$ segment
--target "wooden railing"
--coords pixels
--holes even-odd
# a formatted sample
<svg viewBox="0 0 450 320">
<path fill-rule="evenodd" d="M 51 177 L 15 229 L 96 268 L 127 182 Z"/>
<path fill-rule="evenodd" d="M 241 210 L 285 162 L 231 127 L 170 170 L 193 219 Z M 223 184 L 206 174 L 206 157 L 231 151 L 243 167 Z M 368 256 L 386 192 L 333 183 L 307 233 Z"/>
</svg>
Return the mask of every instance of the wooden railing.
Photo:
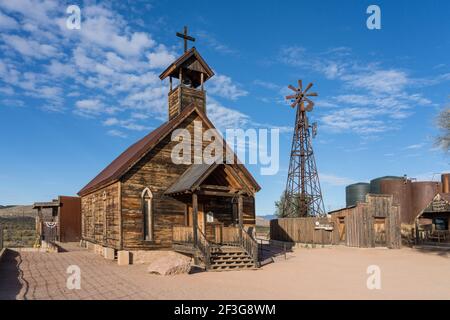
<svg viewBox="0 0 450 320">
<path fill-rule="evenodd" d="M 211 264 L 211 246 L 205 235 L 199 227 L 197 230 L 198 237 L 197 242 L 197 248 L 198 248 L 203 259 L 204 264 L 206 269 L 210 269 L 209 268 Z"/>
<path fill-rule="evenodd" d="M 186 244 L 187 243 L 192 244 L 194 243 L 193 236 L 193 228 L 189 226 L 174 226 L 173 229 L 173 242 Z"/>
<path fill-rule="evenodd" d="M 251 256 L 256 266 L 260 265 L 259 264 L 259 258 L 258 254 L 259 250 L 257 241 L 248 233 L 245 230 L 242 226 L 238 226 L 240 234 L 239 237 L 241 247 L 247 252 L 247 254 Z"/>
<path fill-rule="evenodd" d="M 220 244 L 240 247 L 244 249 L 253 260 L 256 266 L 258 266 L 259 262 L 258 253 L 259 249 L 257 241 L 241 226 L 234 227 L 233 225 L 228 227 L 222 227 L 221 229 Z M 207 269 L 210 267 L 211 259 L 211 244 L 207 239 L 203 232 L 199 227 L 197 230 L 197 244 L 194 245 L 193 228 L 189 226 L 173 226 L 173 242 L 181 244 L 189 244 L 197 248 Z M 216 241 L 220 239 L 216 239 Z"/>
</svg>

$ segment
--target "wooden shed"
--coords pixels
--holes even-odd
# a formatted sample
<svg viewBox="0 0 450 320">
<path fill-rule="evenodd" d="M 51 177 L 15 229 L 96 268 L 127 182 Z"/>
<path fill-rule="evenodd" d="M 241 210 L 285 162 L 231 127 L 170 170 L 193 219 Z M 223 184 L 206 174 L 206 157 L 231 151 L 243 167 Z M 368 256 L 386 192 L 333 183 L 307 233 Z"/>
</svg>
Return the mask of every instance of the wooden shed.
<svg viewBox="0 0 450 320">
<path fill-rule="evenodd" d="M 367 194 L 365 202 L 359 202 L 353 206 L 337 210 L 330 212 L 331 220 L 334 224 L 338 232 L 339 239 L 339 243 L 349 246 L 366 248 L 377 247 L 400 248 L 401 244 L 401 239 L 400 216 L 399 206 L 393 204 L 393 195 L 383 195 Z"/>
<path fill-rule="evenodd" d="M 59 196 L 58 198 L 49 202 L 35 202 L 32 208 L 38 211 L 36 222 L 36 230 L 41 240 L 45 240 L 51 242 L 57 241 L 62 242 L 77 242 L 81 240 L 81 198 L 69 196 Z M 52 213 L 45 215 L 42 211 L 46 209 Z"/>
</svg>

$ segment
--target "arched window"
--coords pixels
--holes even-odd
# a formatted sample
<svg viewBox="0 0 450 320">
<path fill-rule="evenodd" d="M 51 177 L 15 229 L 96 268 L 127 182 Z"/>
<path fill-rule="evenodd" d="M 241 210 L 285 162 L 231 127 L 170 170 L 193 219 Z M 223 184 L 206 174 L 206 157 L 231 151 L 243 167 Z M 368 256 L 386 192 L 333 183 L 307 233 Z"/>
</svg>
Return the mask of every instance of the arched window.
<svg viewBox="0 0 450 320">
<path fill-rule="evenodd" d="M 144 240 L 148 241 L 152 241 L 153 239 L 153 205 L 152 201 L 153 197 L 152 193 L 149 188 L 145 188 L 141 195 L 142 199 L 142 210 L 143 214 L 144 230 Z"/>
</svg>

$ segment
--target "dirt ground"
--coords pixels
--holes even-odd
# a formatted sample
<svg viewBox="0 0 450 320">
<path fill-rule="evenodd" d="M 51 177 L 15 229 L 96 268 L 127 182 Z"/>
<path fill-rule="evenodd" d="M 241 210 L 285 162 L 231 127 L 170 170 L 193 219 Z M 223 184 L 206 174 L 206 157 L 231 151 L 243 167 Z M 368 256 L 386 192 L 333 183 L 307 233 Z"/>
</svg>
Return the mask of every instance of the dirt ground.
<svg viewBox="0 0 450 320">
<path fill-rule="evenodd" d="M 91 252 L 81 249 L 56 254 L 23 252 L 22 253 L 10 252 L 0 264 L 0 299 L 450 299 L 450 256 L 448 252 L 438 252 L 422 251 L 406 248 L 398 250 L 381 249 L 360 249 L 337 246 L 329 248 L 299 249 L 287 254 L 287 259 L 280 258 L 275 262 L 257 270 L 222 272 L 201 272 L 193 274 L 164 277 L 146 273 L 146 265 L 135 265 L 122 267 Z M 67 267 L 74 264 L 79 265 L 81 273 L 81 290 L 70 290 L 66 289 Z M 381 274 L 381 289 L 369 290 L 366 285 L 368 277 L 367 268 L 371 265 L 379 266 Z"/>
</svg>

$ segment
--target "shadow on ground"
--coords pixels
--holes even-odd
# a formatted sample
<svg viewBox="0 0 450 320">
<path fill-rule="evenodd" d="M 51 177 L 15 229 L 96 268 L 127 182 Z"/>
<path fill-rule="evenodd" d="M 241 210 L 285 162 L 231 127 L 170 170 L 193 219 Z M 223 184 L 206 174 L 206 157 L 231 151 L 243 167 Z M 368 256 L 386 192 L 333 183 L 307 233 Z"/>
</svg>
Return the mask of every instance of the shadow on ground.
<svg viewBox="0 0 450 320">
<path fill-rule="evenodd" d="M 27 287 L 26 282 L 22 280 L 22 275 L 20 270 L 20 266 L 22 262 L 21 256 L 18 252 L 10 250 L 6 250 L 5 254 L 0 262 L 0 300 L 15 300 L 18 296 L 21 291 L 23 286 Z"/>
</svg>

